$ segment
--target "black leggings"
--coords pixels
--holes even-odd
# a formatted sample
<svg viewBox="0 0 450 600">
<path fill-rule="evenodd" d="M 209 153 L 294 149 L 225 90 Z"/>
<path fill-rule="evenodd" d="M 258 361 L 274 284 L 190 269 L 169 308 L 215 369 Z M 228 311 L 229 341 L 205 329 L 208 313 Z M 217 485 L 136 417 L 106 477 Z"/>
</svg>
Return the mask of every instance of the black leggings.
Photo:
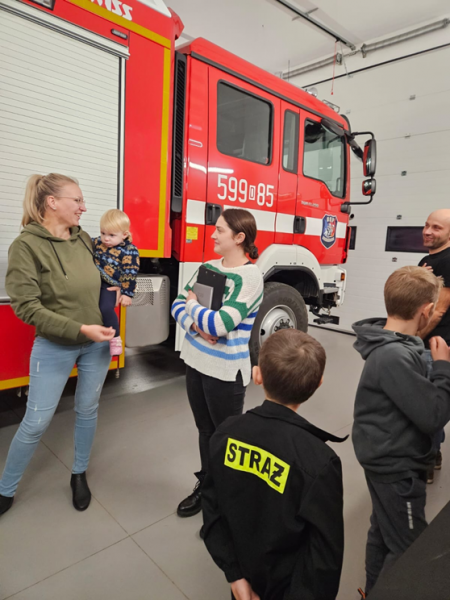
<svg viewBox="0 0 450 600">
<path fill-rule="evenodd" d="M 199 442 L 202 474 L 207 474 L 209 465 L 209 441 L 218 426 L 228 417 L 242 414 L 246 389 L 243 384 L 241 372 L 239 371 L 235 382 L 227 382 L 201 373 L 187 365 L 186 378 L 187 394 L 199 434 Z"/>
<path fill-rule="evenodd" d="M 99 305 L 102 317 L 104 327 L 113 327 L 115 330 L 115 335 L 119 336 L 119 322 L 115 311 L 116 297 L 116 291 L 108 291 L 107 287 L 113 287 L 104 281 L 102 281 L 101 285 Z"/>
</svg>

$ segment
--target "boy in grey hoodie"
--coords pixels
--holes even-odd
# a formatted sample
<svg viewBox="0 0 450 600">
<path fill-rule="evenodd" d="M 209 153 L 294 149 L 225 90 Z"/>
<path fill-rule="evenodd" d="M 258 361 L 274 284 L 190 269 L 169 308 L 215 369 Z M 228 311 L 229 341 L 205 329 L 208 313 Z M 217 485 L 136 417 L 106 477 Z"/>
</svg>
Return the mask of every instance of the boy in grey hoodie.
<svg viewBox="0 0 450 600">
<path fill-rule="evenodd" d="M 384 293 L 388 319 L 365 319 L 353 325 L 358 341 L 353 345 L 366 361 L 356 395 L 352 436 L 356 456 L 364 470 L 373 506 L 366 548 L 366 595 L 374 585 L 382 569 L 391 566 L 422 532 L 427 525 L 424 512 L 426 500 L 426 472 L 436 456 L 432 438 L 450 419 L 450 351 L 445 341 L 438 336 L 429 341 L 434 361 L 432 375 L 427 379 L 427 366 L 423 357 L 424 343 L 416 334 L 426 326 L 433 313 L 442 282 L 429 271 L 420 267 L 404 267 L 391 274 L 386 283 Z"/>
</svg>

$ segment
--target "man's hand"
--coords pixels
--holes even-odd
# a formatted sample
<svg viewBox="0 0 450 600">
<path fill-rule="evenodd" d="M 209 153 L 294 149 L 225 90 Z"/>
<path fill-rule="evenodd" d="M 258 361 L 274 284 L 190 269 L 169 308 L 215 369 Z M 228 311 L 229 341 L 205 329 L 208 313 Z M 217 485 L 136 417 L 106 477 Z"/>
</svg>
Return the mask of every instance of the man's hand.
<svg viewBox="0 0 450 600">
<path fill-rule="evenodd" d="M 246 579 L 241 579 L 231 583 L 231 589 L 234 596 L 236 600 L 260 600 L 259 596 L 253 591 L 249 583 Z"/>
<path fill-rule="evenodd" d="M 99 342 L 108 341 L 115 337 L 115 330 L 111 327 L 107 328 L 99 325 L 81 325 L 80 332 L 90 339 L 95 342 Z"/>
<path fill-rule="evenodd" d="M 132 300 L 129 296 L 125 295 L 121 295 L 119 301 L 121 305 L 126 307 L 131 305 L 132 304 Z"/>
<path fill-rule="evenodd" d="M 191 327 L 194 331 L 198 333 L 201 337 L 207 341 L 212 345 L 216 344 L 218 340 L 218 337 L 213 336 L 204 332 L 194 323 Z"/>
<path fill-rule="evenodd" d="M 193 300 L 198 301 L 197 297 L 193 291 L 191 290 L 190 289 L 187 295 L 186 302 L 190 302 L 188 301 Z"/>
<path fill-rule="evenodd" d="M 429 342 L 431 353 L 433 361 L 442 360 L 450 362 L 450 350 L 447 344 L 443 338 L 439 336 L 432 337 Z"/>
<path fill-rule="evenodd" d="M 114 286 L 115 287 L 110 287 L 106 289 L 109 291 L 116 291 L 116 301 L 115 305 L 116 307 L 119 305 L 121 296 L 121 292 L 120 287 Z"/>
</svg>

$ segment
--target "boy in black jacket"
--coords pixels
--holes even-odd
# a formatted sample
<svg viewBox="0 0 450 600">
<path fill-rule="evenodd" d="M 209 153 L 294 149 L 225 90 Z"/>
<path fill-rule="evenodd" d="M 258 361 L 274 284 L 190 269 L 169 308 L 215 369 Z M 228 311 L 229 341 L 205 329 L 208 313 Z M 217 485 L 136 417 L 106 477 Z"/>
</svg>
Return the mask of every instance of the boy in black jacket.
<svg viewBox="0 0 450 600">
<path fill-rule="evenodd" d="M 426 326 L 433 313 L 442 283 L 432 272 L 419 267 L 404 267 L 394 272 L 387 280 L 384 293 L 388 319 L 369 319 L 356 323 L 353 327 L 357 335 L 355 347 L 366 361 L 356 396 L 352 437 L 356 456 L 364 469 L 373 507 L 366 549 L 366 594 L 372 589 L 382 569 L 390 567 L 423 531 L 427 525 L 425 518 L 426 488 L 426 471 L 433 463 L 436 452 L 432 437 L 450 420 L 450 351 L 445 341 L 439 337 L 430 339 L 430 347 L 434 362 L 431 377 L 427 379 L 427 366 L 423 357 L 424 343 L 416 334 Z"/>
<path fill-rule="evenodd" d="M 338 591 L 343 555 L 343 497 L 341 463 L 334 451 L 323 442 L 329 441 L 338 442 L 344 441 L 313 426 L 295 412 L 316 390 L 321 383 L 326 360 L 325 351 L 319 343 L 308 335 L 296 330 L 283 330 L 271 336 L 261 347 L 258 367 L 254 367 L 253 378 L 256 384 L 263 385 L 267 400 L 260 406 L 241 416 L 229 418 L 219 426 L 210 443 L 210 468 L 203 492 L 204 538 L 208 550 L 229 581 L 236 600 L 334 600 Z"/>
</svg>

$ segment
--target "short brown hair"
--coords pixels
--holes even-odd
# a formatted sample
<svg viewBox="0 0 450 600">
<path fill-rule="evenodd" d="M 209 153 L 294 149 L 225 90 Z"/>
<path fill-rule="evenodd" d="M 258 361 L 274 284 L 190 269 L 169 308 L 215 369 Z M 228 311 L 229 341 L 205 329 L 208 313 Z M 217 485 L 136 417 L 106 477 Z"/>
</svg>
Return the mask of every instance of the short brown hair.
<svg viewBox="0 0 450 600">
<path fill-rule="evenodd" d="M 245 239 L 242 245 L 245 253 L 248 254 L 251 259 L 257 259 L 259 256 L 258 250 L 254 243 L 257 235 L 257 227 L 255 218 L 248 210 L 242 209 L 226 209 L 221 215 L 225 220 L 227 224 L 235 236 L 241 233 L 245 233 Z"/>
<path fill-rule="evenodd" d="M 385 303 L 388 316 L 395 317 L 405 320 L 409 320 L 413 319 L 420 307 L 428 303 L 436 303 L 438 299 L 439 293 L 443 285 L 442 279 L 437 277 L 429 270 L 423 267 L 413 266 L 407 266 L 399 269 L 392 273 L 386 282 L 384 290 Z"/>
<path fill-rule="evenodd" d="M 259 356 L 259 361 L 264 387 L 270 398 L 286 405 L 293 405 L 303 403 L 311 397 L 319 386 L 325 369 L 326 357 L 325 351 L 319 342 L 306 333 L 293 329 L 286 329 L 277 332 L 270 336 L 262 345 Z"/>
</svg>

